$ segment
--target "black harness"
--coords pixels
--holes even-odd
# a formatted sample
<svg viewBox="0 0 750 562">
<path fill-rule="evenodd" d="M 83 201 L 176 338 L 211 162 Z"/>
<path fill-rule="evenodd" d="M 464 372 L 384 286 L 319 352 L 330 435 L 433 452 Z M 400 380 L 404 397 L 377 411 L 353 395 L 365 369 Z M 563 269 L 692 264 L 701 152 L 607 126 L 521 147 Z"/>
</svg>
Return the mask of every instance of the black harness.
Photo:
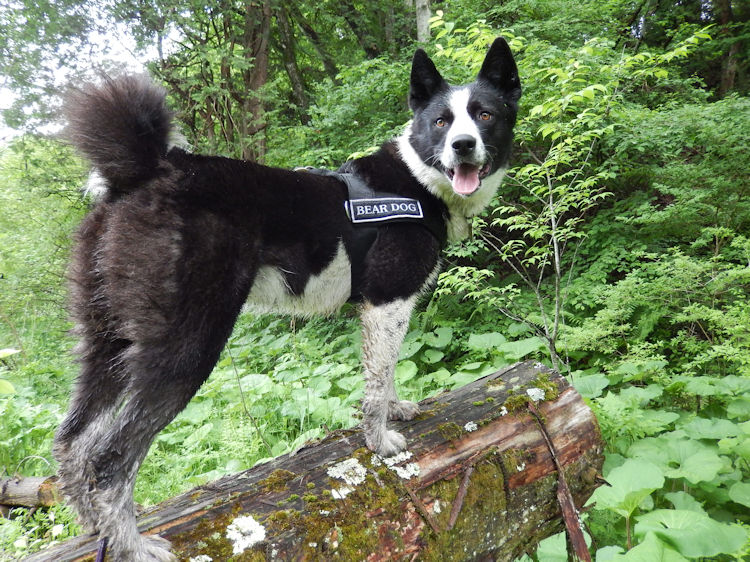
<svg viewBox="0 0 750 562">
<path fill-rule="evenodd" d="M 297 170 L 321 175 L 334 177 L 346 185 L 348 196 L 345 206 L 346 213 L 353 225 L 353 235 L 351 241 L 345 247 L 351 259 L 351 293 L 350 300 L 357 301 L 362 299 L 361 290 L 364 280 L 366 255 L 377 237 L 378 229 L 392 222 L 406 222 L 418 224 L 428 230 L 439 243 L 441 248 L 445 246 L 447 239 L 446 219 L 442 213 L 436 210 L 434 205 L 427 205 L 417 198 L 410 198 L 386 192 L 375 191 L 357 175 L 351 172 L 341 172 L 309 167 L 297 168 Z"/>
</svg>

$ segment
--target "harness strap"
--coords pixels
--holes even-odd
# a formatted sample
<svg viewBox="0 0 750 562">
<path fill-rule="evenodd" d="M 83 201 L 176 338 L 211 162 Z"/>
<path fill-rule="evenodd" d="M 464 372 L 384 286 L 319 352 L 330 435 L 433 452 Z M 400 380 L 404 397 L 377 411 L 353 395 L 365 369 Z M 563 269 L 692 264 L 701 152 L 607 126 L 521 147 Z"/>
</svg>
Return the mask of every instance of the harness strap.
<svg viewBox="0 0 750 562">
<path fill-rule="evenodd" d="M 310 167 L 301 167 L 294 170 L 334 177 L 346 185 L 349 199 L 345 202 L 346 213 L 354 226 L 352 240 L 346 247 L 351 259 L 351 301 L 358 301 L 362 299 L 361 290 L 364 280 L 366 255 L 376 239 L 380 227 L 389 222 L 409 222 L 419 224 L 428 230 L 443 247 L 446 243 L 447 235 L 444 217 L 424 212 L 422 203 L 418 199 L 408 198 L 390 193 L 374 191 L 356 174 L 349 172 L 340 172 Z"/>
</svg>

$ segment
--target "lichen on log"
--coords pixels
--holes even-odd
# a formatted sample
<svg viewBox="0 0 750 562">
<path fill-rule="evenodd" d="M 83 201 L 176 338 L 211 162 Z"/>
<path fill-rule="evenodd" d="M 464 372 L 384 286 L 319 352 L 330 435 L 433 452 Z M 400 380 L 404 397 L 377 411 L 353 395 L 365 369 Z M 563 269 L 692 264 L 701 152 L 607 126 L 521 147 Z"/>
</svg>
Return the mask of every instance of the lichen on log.
<svg viewBox="0 0 750 562">
<path fill-rule="evenodd" d="M 139 517 L 139 527 L 143 533 L 156 533 L 172 541 L 174 551 L 181 560 L 306 560 L 327 559 L 380 561 L 393 559 L 448 560 L 492 559 L 509 560 L 533 549 L 537 542 L 563 528 L 557 496 L 558 482 L 556 466 L 538 424 L 540 419 L 556 451 L 557 466 L 562 467 L 576 506 L 581 506 L 596 488 L 596 480 L 587 476 L 601 469 L 603 445 L 593 414 L 565 379 L 536 362 L 524 362 L 482 378 L 459 389 L 422 401 L 422 414 L 412 421 L 392 424 L 408 439 L 409 450 L 393 459 L 381 459 L 365 448 L 362 436 L 358 430 L 336 431 L 320 442 L 241 473 L 223 478 L 161 503 Z M 96 537 L 77 537 L 30 560 L 92 560 L 96 549 Z M 526 406 L 532 400 L 537 417 L 530 415 Z"/>
</svg>

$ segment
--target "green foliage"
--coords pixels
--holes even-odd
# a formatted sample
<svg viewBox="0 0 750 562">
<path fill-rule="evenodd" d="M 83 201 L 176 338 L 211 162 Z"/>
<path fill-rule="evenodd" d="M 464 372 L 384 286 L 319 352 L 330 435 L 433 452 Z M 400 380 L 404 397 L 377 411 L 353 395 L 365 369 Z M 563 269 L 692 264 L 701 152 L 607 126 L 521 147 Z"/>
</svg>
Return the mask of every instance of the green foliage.
<svg viewBox="0 0 750 562">
<path fill-rule="evenodd" d="M 510 363 L 531 357 L 559 363 L 596 415 L 607 446 L 603 485 L 595 494 L 585 515 L 596 560 L 737 560 L 750 554 L 750 306 L 746 303 L 750 282 L 750 176 L 750 101 L 738 94 L 714 102 L 719 61 L 742 34 L 747 14 L 738 6 L 732 25 L 702 30 L 718 16 L 691 0 L 669 13 L 670 3 L 512 0 L 503 3 L 461 0 L 431 19 L 433 41 L 426 46 L 447 78 L 457 83 L 474 77 L 493 38 L 503 34 L 516 54 L 524 88 L 512 168 L 488 214 L 474 220 L 475 238 L 450 248 L 434 297 L 413 317 L 395 374 L 402 398 L 417 400 L 459 386 Z M 305 321 L 243 315 L 214 373 L 183 413 L 156 440 L 137 479 L 136 499 L 146 505 L 295 448 L 329 430 L 356 425 L 363 384 L 359 368 L 359 328 L 350 308 L 338 318 Z M 70 235 L 84 208 L 77 190 L 84 172 L 68 150 L 48 139 L 25 136 L 0 149 L 0 399 L 0 469 L 5 474 L 47 474 L 54 470 L 49 449 L 75 369 L 66 352 L 63 275 Z M 307 104 L 296 101 L 279 42 L 277 18 L 272 25 L 271 80 L 258 92 L 267 112 L 267 162 L 286 167 L 307 164 L 331 168 L 395 135 L 408 116 L 405 100 L 411 46 L 404 32 L 394 48 L 384 46 L 387 33 L 406 25 L 401 1 L 382 7 L 359 3 L 357 20 L 347 21 L 332 3 L 297 4 L 292 19 L 323 34 L 320 45 L 298 32 L 296 47 Z M 182 91 L 174 98 L 199 147 L 241 153 L 243 142 L 210 124 L 206 112 L 219 106 L 242 112 L 242 74 L 253 66 L 244 52 L 209 27 L 224 18 L 235 35 L 242 13 L 192 12 L 190 2 L 145 6 L 135 29 L 143 43 L 153 43 L 176 26 L 192 31 L 190 48 L 166 52 L 159 68 Z M 16 558 L 78 531 L 66 509 L 16 511 L 0 521 L 1 559 Z M 35 21 L 28 31 L 47 26 L 50 45 L 64 41 L 58 24 L 76 11 L 72 2 L 46 22 Z M 559 534 L 540 543 L 535 560 L 566 560 L 564 536 Z M 2 23 L 14 45 L 29 39 L 18 26 L 21 11 Z M 14 59 L 22 69 L 39 57 L 38 48 Z M 121 20 L 133 20 L 132 3 L 119 3 Z M 744 54 L 737 52 L 739 92 L 742 87 Z"/>
</svg>

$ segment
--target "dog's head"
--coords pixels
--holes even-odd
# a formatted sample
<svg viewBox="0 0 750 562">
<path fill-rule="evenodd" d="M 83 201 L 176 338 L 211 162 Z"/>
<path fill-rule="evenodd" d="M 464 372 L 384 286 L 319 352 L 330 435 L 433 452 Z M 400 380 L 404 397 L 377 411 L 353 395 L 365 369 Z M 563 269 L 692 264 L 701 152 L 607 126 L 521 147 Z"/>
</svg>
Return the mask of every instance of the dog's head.
<svg viewBox="0 0 750 562">
<path fill-rule="evenodd" d="M 521 87 L 516 64 L 507 42 L 498 37 L 490 47 L 476 80 L 466 86 L 451 86 L 444 80 L 427 54 L 421 49 L 415 53 L 412 65 L 409 104 L 414 113 L 413 120 L 400 140 L 399 145 L 403 157 L 416 177 L 432 192 L 444 200 L 451 207 L 458 205 L 469 215 L 481 210 L 493 195 L 501 181 L 508 164 Z"/>
</svg>

